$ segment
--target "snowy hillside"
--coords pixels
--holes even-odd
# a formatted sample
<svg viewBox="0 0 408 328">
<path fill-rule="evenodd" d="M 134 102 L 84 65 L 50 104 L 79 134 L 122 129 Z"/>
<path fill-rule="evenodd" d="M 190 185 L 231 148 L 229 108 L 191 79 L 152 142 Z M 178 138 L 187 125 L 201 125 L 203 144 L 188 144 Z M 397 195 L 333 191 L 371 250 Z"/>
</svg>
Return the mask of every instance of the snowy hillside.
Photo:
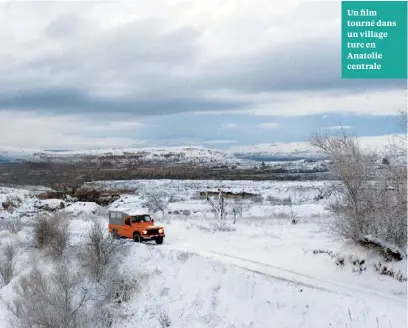
<svg viewBox="0 0 408 328">
<path fill-rule="evenodd" d="M 0 187 L 0 203 L 11 207 L 3 208 L 0 204 L 0 251 L 4 251 L 8 245 L 13 245 L 15 266 L 10 282 L 0 286 L 0 328 L 5 328 L 13 316 L 6 305 L 13 301 L 24 309 L 32 309 L 49 295 L 28 293 L 28 299 L 20 299 L 16 289 L 22 277 L 28 275 L 32 266 L 53 279 L 45 279 L 49 285 L 56 284 L 56 289 L 46 289 L 47 293 L 67 287 L 58 285 L 58 278 L 75 277 L 79 270 L 82 279 L 71 279 L 70 292 L 75 292 L 68 305 L 78 304 L 78 316 L 82 321 L 81 328 L 105 327 L 104 314 L 109 314 L 109 326 L 113 328 L 140 326 L 154 328 L 170 327 L 179 328 L 243 328 L 288 327 L 339 328 L 406 327 L 406 260 L 386 263 L 388 269 L 398 274 L 394 277 L 382 274 L 377 269 L 382 256 L 373 250 L 362 248 L 328 234 L 325 228 L 332 218 L 326 207 L 332 199 L 319 197 L 328 186 L 328 182 L 268 182 L 222 181 L 226 191 L 255 193 L 262 197 L 241 205 L 227 200 L 229 214 L 232 206 L 243 206 L 236 224 L 232 224 L 232 214 L 228 215 L 226 224 L 221 226 L 215 218 L 207 201 L 199 196 L 199 191 L 216 191 L 220 185 L 215 181 L 134 180 L 103 182 L 103 188 L 135 187 L 140 191 L 136 194 L 127 194 L 105 208 L 92 203 L 53 199 L 39 200 L 33 191 Z M 146 201 L 145 192 L 159 192 L 162 199 L 168 199 L 164 218 L 160 212 L 153 213 L 156 224 L 164 225 L 166 237 L 163 245 L 145 244 L 124 241 L 128 250 L 114 257 L 123 259 L 114 269 L 125 278 L 126 289 L 114 289 L 120 299 L 120 304 L 113 298 L 101 298 L 100 291 L 106 291 L 111 280 L 103 281 L 104 290 L 93 284 L 80 264 L 86 247 L 87 233 L 95 220 L 107 228 L 107 209 L 142 208 Z M 59 258 L 70 263 L 64 275 L 57 276 L 54 258 L 45 251 L 34 247 L 33 229 L 39 213 L 56 218 L 59 214 L 69 222 L 69 245 Z M 88 302 L 78 303 L 74 295 L 81 296 L 84 291 L 97 293 Z M 60 304 L 60 297 L 56 297 L 51 304 L 52 309 L 66 308 L 66 303 Z M 35 312 L 28 317 L 36 316 L 41 320 L 50 319 Z M 45 301 L 40 309 L 47 312 L 48 306 Z"/>
<path fill-rule="evenodd" d="M 283 158 L 281 159 L 314 158 L 322 158 L 323 156 L 320 150 L 314 147 L 308 142 L 291 142 L 289 143 L 284 143 L 262 144 L 251 146 L 235 147 L 230 149 L 230 152 L 241 158 L 264 160 Z M 380 153 L 385 153 L 389 151 L 390 144 L 400 144 L 401 140 L 398 136 L 388 135 L 384 135 L 380 136 L 360 137 L 358 139 L 359 144 L 363 150 L 374 151 Z"/>
<path fill-rule="evenodd" d="M 322 153 L 317 149 L 312 147 L 310 143 L 306 142 L 297 142 L 265 144 L 260 144 L 252 146 L 244 146 L 234 147 L 224 151 L 197 146 L 187 147 L 165 147 L 143 148 L 132 148 L 126 149 L 118 148 L 62 151 L 56 151 L 33 149 L 20 149 L 0 146 L 0 160 L 6 161 L 18 159 L 28 159 L 31 161 L 41 161 L 64 162 L 68 160 L 73 161 L 79 161 L 92 158 L 104 159 L 115 158 L 129 158 L 160 163 L 196 164 L 239 165 L 253 165 L 252 161 L 288 161 L 306 159 L 322 159 Z M 364 137 L 358 138 L 360 144 L 363 149 L 384 153 L 388 151 L 391 143 L 399 144 L 402 141 L 397 137 L 390 135 L 382 135 L 384 136 Z"/>
<path fill-rule="evenodd" d="M 0 153 L 5 158 L 11 159 L 18 158 L 23 158 L 31 161 L 46 162 L 64 162 L 68 161 L 73 162 L 94 159 L 104 160 L 117 159 L 123 162 L 127 159 L 134 161 L 144 162 L 161 163 L 194 164 L 204 164 L 233 165 L 246 162 L 238 159 L 232 154 L 213 149 L 209 149 L 202 147 L 156 147 L 154 148 L 135 148 L 123 149 L 119 148 L 101 149 L 63 151 L 44 151 L 14 150 Z"/>
</svg>

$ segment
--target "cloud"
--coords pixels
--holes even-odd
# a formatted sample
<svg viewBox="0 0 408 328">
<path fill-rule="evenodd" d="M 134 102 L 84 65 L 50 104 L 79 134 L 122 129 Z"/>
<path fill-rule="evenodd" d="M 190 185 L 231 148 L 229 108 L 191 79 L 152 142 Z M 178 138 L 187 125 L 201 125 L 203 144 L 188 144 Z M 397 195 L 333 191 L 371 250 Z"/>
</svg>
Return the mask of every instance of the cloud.
<svg viewBox="0 0 408 328">
<path fill-rule="evenodd" d="M 267 122 L 259 124 L 258 123 L 257 127 L 262 128 L 276 128 L 280 126 L 280 124 L 276 122 Z"/>
<path fill-rule="evenodd" d="M 385 90 L 371 90 L 369 89 L 364 92 L 358 93 L 339 94 L 332 92 L 290 92 L 280 95 L 280 98 L 266 96 L 259 104 L 254 106 L 246 111 L 247 114 L 255 115 L 288 116 L 300 116 L 321 114 L 334 113 L 343 113 L 369 115 L 397 115 L 400 108 L 406 108 L 407 89 Z"/>
<path fill-rule="evenodd" d="M 10 123 L 1 125 L 0 136 L 10 144 L 73 147 L 86 147 L 94 145 L 129 145 L 149 142 L 167 144 L 201 143 L 214 138 L 238 140 L 242 132 L 234 128 L 245 126 L 246 120 L 231 122 L 224 120 L 217 122 L 217 131 L 203 137 L 204 131 L 212 124 L 206 119 L 206 126 L 178 124 L 166 129 L 161 126 L 160 139 L 147 141 L 144 136 L 149 135 L 145 120 L 182 115 L 210 115 L 214 117 L 239 114 L 248 118 L 256 117 L 279 121 L 276 117 L 297 117 L 343 113 L 368 115 L 394 115 L 398 109 L 406 108 L 406 81 L 381 79 L 365 80 L 341 80 L 340 64 L 340 17 L 341 1 L 319 2 L 294 0 L 218 1 L 155 0 L 140 2 L 20 2 L 0 4 L 0 44 L 0 117 Z M 12 130 L 28 126 L 38 135 L 19 134 Z M 277 127 L 266 122 L 262 136 Z M 251 126 L 257 126 L 258 122 L 252 121 Z M 47 126 L 40 128 L 41 121 Z"/>
<path fill-rule="evenodd" d="M 60 115 L 41 115 L 31 112 L 22 112 L 0 111 L 0 147 L 9 146 L 24 148 L 38 148 L 42 149 L 57 148 L 67 149 L 80 148 L 93 148 L 116 147 L 120 146 L 125 147 L 134 147 L 144 145 L 146 141 L 124 136 L 123 132 L 139 129 L 143 127 L 142 123 L 136 122 L 111 121 L 103 122 L 86 116 Z"/>
<path fill-rule="evenodd" d="M 228 123 L 226 124 L 222 124 L 222 128 L 224 128 L 229 129 L 238 127 L 238 124 L 232 123 Z"/>
<path fill-rule="evenodd" d="M 340 2 L 267 1 L 259 0 L 256 5 L 228 0 L 221 4 L 216 1 L 189 4 L 182 1 L 162 1 L 149 3 L 134 2 L 117 4 L 101 3 L 39 3 L 33 4 L 17 3 L 3 7 L 0 16 L 4 29 L 0 34 L 0 42 L 7 45 L 0 53 L 0 109 L 27 110 L 40 110 L 50 113 L 69 112 L 106 114 L 112 111 L 147 116 L 194 112 L 258 112 L 266 107 L 284 107 L 290 112 L 291 103 L 287 103 L 288 93 L 295 103 L 307 92 L 315 101 L 296 111 L 325 111 L 319 100 L 325 101 L 326 93 L 335 92 L 342 96 L 352 93 L 361 98 L 366 90 L 401 90 L 405 83 L 379 79 L 364 82 L 340 79 Z M 315 20 L 317 8 L 320 16 L 319 25 Z M 234 97 L 218 96 L 224 92 Z"/>
<path fill-rule="evenodd" d="M 233 140 L 210 140 L 208 141 L 203 141 L 202 144 L 227 144 L 236 143 L 239 141 Z"/>
<path fill-rule="evenodd" d="M 343 126 L 339 125 L 340 126 L 331 126 L 326 128 L 329 130 L 338 130 L 347 129 L 351 129 L 354 127 L 350 126 L 346 126 L 348 125 Z"/>
</svg>

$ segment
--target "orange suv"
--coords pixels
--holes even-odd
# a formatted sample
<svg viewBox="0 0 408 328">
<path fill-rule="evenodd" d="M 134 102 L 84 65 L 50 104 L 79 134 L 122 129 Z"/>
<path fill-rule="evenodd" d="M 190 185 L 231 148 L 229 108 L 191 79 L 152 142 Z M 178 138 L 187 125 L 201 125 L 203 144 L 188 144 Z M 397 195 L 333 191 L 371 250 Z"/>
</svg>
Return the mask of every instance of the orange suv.
<svg viewBox="0 0 408 328">
<path fill-rule="evenodd" d="M 137 212 L 109 211 L 109 223 L 108 228 L 110 233 L 117 238 L 132 238 L 136 242 L 140 242 L 154 240 L 158 244 L 162 244 L 165 236 L 164 227 L 154 225 L 154 221 L 149 214 L 142 212 Z"/>
</svg>

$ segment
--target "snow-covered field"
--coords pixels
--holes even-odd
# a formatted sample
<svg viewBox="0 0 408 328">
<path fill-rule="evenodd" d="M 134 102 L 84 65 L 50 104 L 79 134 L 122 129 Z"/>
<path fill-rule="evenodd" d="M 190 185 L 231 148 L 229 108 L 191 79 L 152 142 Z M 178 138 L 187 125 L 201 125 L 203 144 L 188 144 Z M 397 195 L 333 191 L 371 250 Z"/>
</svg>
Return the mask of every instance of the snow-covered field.
<svg viewBox="0 0 408 328">
<path fill-rule="evenodd" d="M 14 233 L 7 230 L 0 231 L 0 247 L 11 241 L 19 245 L 26 245 L 32 238 L 32 222 L 44 206 L 66 213 L 70 219 L 71 244 L 79 243 L 93 217 L 107 225 L 107 209 L 144 207 L 144 191 L 153 192 L 170 199 L 163 214 L 159 211 L 154 214 L 155 221 L 165 227 L 166 237 L 163 245 L 131 243 L 131 250 L 125 258 L 124 269 L 129 276 L 143 277 L 140 289 L 126 302 L 121 305 L 120 312 L 112 327 L 161 327 L 278 328 L 312 327 L 397 328 L 407 327 L 407 283 L 385 275 L 380 275 L 375 268 L 382 259 L 375 251 L 361 248 L 330 234 L 327 228 L 333 216 L 325 207 L 333 199 L 324 197 L 329 182 L 181 181 L 117 181 L 97 183 L 106 187 L 128 187 L 136 189 L 136 194 L 123 196 L 107 208 L 102 208 L 93 203 L 64 203 L 61 207 L 61 200 L 38 201 L 34 191 L 0 187 L 0 203 L 10 200 L 16 204 L 14 210 L 0 210 L 0 224 L 21 221 L 22 229 Z M 221 186 L 225 191 L 258 193 L 263 198 L 245 203 L 236 203 L 232 200 L 226 200 L 228 214 L 224 224 L 220 224 L 205 199 L 199 197 L 199 192 L 215 191 Z M 18 256 L 17 273 L 22 274 L 37 250 L 27 246 L 20 246 Z M 14 295 L 11 286 L 19 279 L 17 274 L 10 284 L 0 289 L 0 299 L 6 301 Z M 406 259 L 385 264 L 406 278 Z M 0 328 L 6 327 L 7 312 L 4 305 L 0 305 Z M 241 210 L 234 225 L 232 210 L 238 206 Z"/>
</svg>

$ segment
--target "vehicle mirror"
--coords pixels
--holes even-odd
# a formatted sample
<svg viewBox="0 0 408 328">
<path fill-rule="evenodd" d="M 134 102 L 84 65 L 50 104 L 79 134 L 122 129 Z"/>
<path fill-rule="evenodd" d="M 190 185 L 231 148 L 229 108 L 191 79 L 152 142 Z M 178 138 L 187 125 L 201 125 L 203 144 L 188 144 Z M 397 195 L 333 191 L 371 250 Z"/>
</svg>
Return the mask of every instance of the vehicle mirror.
<svg viewBox="0 0 408 328">
<path fill-rule="evenodd" d="M 128 218 L 126 219 L 125 220 L 125 225 L 130 225 L 128 226 L 132 225 L 130 223 L 130 219 Z"/>
<path fill-rule="evenodd" d="M 154 225 L 154 219 L 151 220 Z"/>
</svg>

